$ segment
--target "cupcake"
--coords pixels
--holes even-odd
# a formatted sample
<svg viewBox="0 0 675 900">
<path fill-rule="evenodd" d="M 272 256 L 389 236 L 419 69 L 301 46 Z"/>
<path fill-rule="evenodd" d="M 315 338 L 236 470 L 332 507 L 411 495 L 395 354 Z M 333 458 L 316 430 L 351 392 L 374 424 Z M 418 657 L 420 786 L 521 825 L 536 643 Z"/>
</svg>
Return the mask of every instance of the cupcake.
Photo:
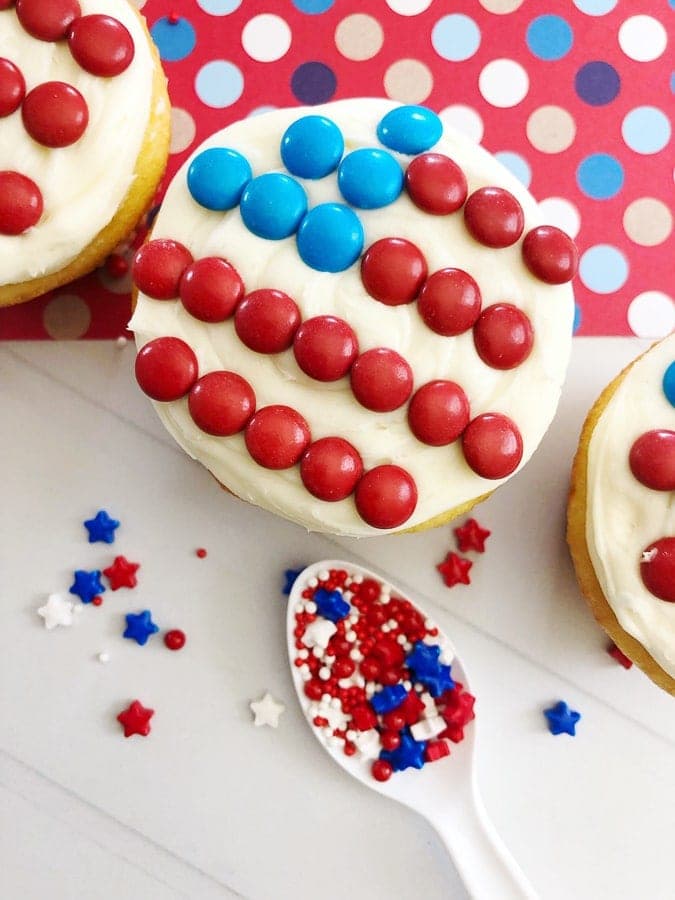
<svg viewBox="0 0 675 900">
<path fill-rule="evenodd" d="M 233 124 L 205 141 L 172 180 L 149 242 L 137 254 L 132 274 L 139 294 L 131 324 L 137 343 L 136 378 L 174 439 L 233 494 L 313 530 L 357 536 L 430 527 L 459 516 L 516 472 L 532 455 L 554 415 L 570 353 L 576 249 L 566 234 L 544 223 L 530 194 L 492 156 L 446 126 L 430 109 L 362 98 L 305 109 L 278 110 Z"/>
<path fill-rule="evenodd" d="M 90 272 L 131 232 L 152 199 L 167 162 L 169 134 L 169 103 L 159 58 L 141 16 L 126 0 L 43 0 L 0 0 L 0 299 L 0 306 L 18 303 L 46 292 Z"/>
<path fill-rule="evenodd" d="M 673 499 L 675 488 L 675 333 L 649 349 L 621 373 L 603 392 L 586 418 L 574 464 L 568 511 L 568 540 L 580 586 L 593 614 L 622 652 L 632 660 L 659 686 L 675 695 L 675 506 Z"/>
</svg>

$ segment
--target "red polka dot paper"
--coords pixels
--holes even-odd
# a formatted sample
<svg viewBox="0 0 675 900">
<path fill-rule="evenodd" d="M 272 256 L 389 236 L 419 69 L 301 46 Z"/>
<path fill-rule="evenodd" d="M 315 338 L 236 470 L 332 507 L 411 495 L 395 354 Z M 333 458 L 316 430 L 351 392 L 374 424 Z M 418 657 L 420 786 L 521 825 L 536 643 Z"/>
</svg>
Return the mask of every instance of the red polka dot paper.
<svg viewBox="0 0 675 900">
<path fill-rule="evenodd" d="M 675 177 L 672 130 L 675 82 L 671 59 L 675 0 L 553 0 L 545 6 L 518 0 L 385 0 L 268 0 L 263 9 L 252 0 L 198 0 L 190 5 L 156 0 L 140 2 L 167 72 L 172 106 L 172 150 L 165 184 L 195 147 L 212 132 L 236 120 L 275 107 L 320 103 L 353 96 L 387 96 L 400 102 L 425 104 L 442 114 L 444 120 L 485 145 L 526 184 L 545 210 L 546 219 L 576 237 L 580 252 L 575 329 L 576 334 L 662 336 L 675 329 L 673 182 Z M 110 265 L 75 283 L 29 303 L 0 311 L 0 339 L 113 338 L 123 333 L 130 313 L 129 282 L 115 259 Z"/>
</svg>

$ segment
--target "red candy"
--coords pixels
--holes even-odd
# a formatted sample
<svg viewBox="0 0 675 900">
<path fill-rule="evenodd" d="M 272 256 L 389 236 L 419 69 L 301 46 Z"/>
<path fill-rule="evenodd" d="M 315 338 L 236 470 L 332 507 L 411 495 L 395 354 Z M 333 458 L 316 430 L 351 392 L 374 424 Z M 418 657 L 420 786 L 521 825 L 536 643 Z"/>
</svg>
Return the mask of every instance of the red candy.
<svg viewBox="0 0 675 900">
<path fill-rule="evenodd" d="M 281 291 L 270 289 L 261 289 L 248 294 L 238 306 L 235 315 L 235 329 L 241 341 L 250 349 L 260 353 L 281 353 L 291 346 L 301 320 L 300 310 L 294 300 Z"/>
<path fill-rule="evenodd" d="M 664 491 L 675 491 L 675 431 L 659 429 L 647 432 L 638 438 L 632 446 L 629 456 L 629 464 L 632 472 L 636 479 L 650 489 Z"/>
<path fill-rule="evenodd" d="M 618 663 L 624 668 L 628 670 L 628 669 L 632 668 L 633 664 L 632 660 L 621 651 L 619 647 L 612 643 L 611 643 L 607 649 L 607 653 Z"/>
<path fill-rule="evenodd" d="M 491 534 L 490 530 L 482 528 L 474 518 L 470 518 L 461 526 L 454 529 L 458 547 L 461 552 L 473 551 L 483 553 L 485 550 L 485 542 Z"/>
<path fill-rule="evenodd" d="M 424 756 L 426 762 L 433 762 L 450 755 L 450 749 L 445 740 L 437 740 L 428 742 L 426 748 Z"/>
<path fill-rule="evenodd" d="M 463 434 L 462 445 L 466 462 L 481 477 L 489 479 L 501 479 L 511 474 L 518 466 L 522 457 L 523 445 L 519 430 L 512 420 L 500 413 L 485 413 L 472 420 Z"/>
<path fill-rule="evenodd" d="M 15 64 L 9 60 L 4 58 L 0 58 L 0 118 L 10 115 L 18 109 L 25 95 L 25 81 L 22 74 Z"/>
<path fill-rule="evenodd" d="M 532 326 L 527 315 L 515 306 L 507 303 L 499 303 L 486 308 L 479 317 L 474 328 L 474 343 L 480 357 L 489 366 L 502 370 L 512 369 L 521 364 L 530 354 L 534 338 Z"/>
<path fill-rule="evenodd" d="M 198 364 L 195 354 L 185 342 L 175 337 L 159 337 L 146 344 L 139 352 L 136 359 L 135 368 L 136 379 L 142 390 L 154 400 L 167 402 L 179 399 L 189 392 L 198 377 Z"/>
<path fill-rule="evenodd" d="M 383 759 L 378 759 L 373 762 L 371 769 L 372 774 L 375 779 L 380 782 L 387 782 L 393 773 L 393 768 L 390 762 Z"/>
<path fill-rule="evenodd" d="M 202 431 L 215 436 L 228 436 L 242 431 L 255 411 L 256 405 L 255 394 L 249 383 L 237 374 L 229 371 L 214 371 L 203 376 L 193 385 L 188 397 L 188 407 L 193 420 Z"/>
<path fill-rule="evenodd" d="M 478 285 L 470 275 L 462 270 L 453 268 L 444 268 L 432 274 L 423 287 L 417 302 L 418 311 L 429 328 L 439 334 L 446 336 L 454 336 L 462 333 L 472 327 L 480 313 L 482 300 Z"/>
<path fill-rule="evenodd" d="M 458 584 L 462 584 L 466 585 L 470 584 L 470 577 L 469 572 L 473 564 L 470 560 L 464 558 L 459 556 L 453 552 L 449 552 L 441 563 L 436 566 L 437 569 L 442 576 L 446 586 L 453 587 Z"/>
<path fill-rule="evenodd" d="M 116 19 L 106 15 L 88 15 L 75 19 L 68 35 L 68 43 L 72 55 L 81 67 L 91 74 L 104 77 L 112 77 L 118 75 L 127 69 L 134 57 L 134 45 L 131 35 L 125 26 Z"/>
<path fill-rule="evenodd" d="M 230 317 L 244 294 L 244 285 L 239 275 L 232 265 L 224 259 L 216 257 L 207 257 L 194 262 L 185 269 L 179 285 L 180 298 L 184 306 L 190 314 L 201 321 L 211 323 L 222 322 Z"/>
<path fill-rule="evenodd" d="M 181 629 L 172 629 L 165 634 L 164 639 L 165 646 L 172 651 L 176 651 L 182 649 L 186 642 L 186 635 Z"/>
<path fill-rule="evenodd" d="M 89 119 L 88 107 L 84 98 L 77 89 L 70 85 L 59 81 L 44 82 L 33 89 L 25 96 L 21 110 L 24 127 L 33 139 L 46 147 L 57 148 L 69 146 L 77 142 L 86 129 Z"/>
<path fill-rule="evenodd" d="M 412 302 L 418 294 L 427 276 L 427 266 L 423 254 L 414 244 L 401 238 L 392 237 L 379 240 L 370 246 L 363 257 L 361 265 L 361 277 L 365 288 L 372 297 L 389 306 L 395 306 Z"/>
<path fill-rule="evenodd" d="M 464 216 L 466 227 L 475 239 L 484 245 L 494 248 L 503 248 L 514 244 L 521 236 L 524 226 L 524 218 L 522 208 L 514 196 L 504 189 L 496 187 L 483 187 L 470 195 L 464 208 Z"/>
<path fill-rule="evenodd" d="M 357 485 L 355 499 L 358 513 L 365 522 L 373 527 L 384 529 L 396 528 L 406 522 L 414 512 L 417 502 L 417 490 L 415 482 L 408 472 L 396 465 L 381 465 L 372 469 L 365 474 Z"/>
<path fill-rule="evenodd" d="M 416 157 L 409 165 L 405 177 L 406 189 L 413 202 L 425 212 L 435 215 L 446 215 L 459 209 L 467 198 L 467 182 L 463 172 L 457 164 L 447 156 L 436 153 L 425 153 Z"/>
<path fill-rule="evenodd" d="M 643 552 L 643 560 L 640 565 L 640 571 L 643 582 L 649 591 L 655 596 L 667 602 L 675 602 L 675 537 L 664 537 L 650 544 Z"/>
<path fill-rule="evenodd" d="M 560 284 L 569 282 L 577 272 L 579 258 L 577 248 L 573 240 L 563 231 L 553 226 L 540 226 L 528 232 L 523 241 L 522 250 L 523 259 L 530 272 L 542 281 L 551 284 Z"/>
<path fill-rule="evenodd" d="M 393 350 L 385 348 L 376 348 L 365 352 L 353 363 L 350 374 L 351 387 L 355 397 L 361 405 L 375 412 L 387 412 L 397 409 L 409 400 L 413 387 L 413 373 L 407 361 Z"/>
<path fill-rule="evenodd" d="M 310 430 L 304 418 L 296 411 L 286 406 L 273 405 L 262 408 L 253 417 L 245 430 L 245 441 L 249 453 L 258 464 L 270 469 L 285 469 L 297 464 L 311 440 Z"/>
<path fill-rule="evenodd" d="M 380 734 L 380 742 L 384 750 L 389 751 L 394 751 L 400 746 L 401 740 L 400 733 L 395 731 L 385 730 Z"/>
<path fill-rule="evenodd" d="M 77 0 L 16 0 L 16 13 L 21 24 L 26 31 L 37 39 L 50 42 L 58 41 L 66 37 L 67 32 L 74 20 L 81 15 L 81 9 Z"/>
<path fill-rule="evenodd" d="M 352 493 L 363 472 L 363 465 L 360 455 L 350 443 L 340 437 L 326 437 L 311 444 L 301 459 L 300 472 L 303 483 L 311 494 L 325 501 L 336 501 L 344 499 Z"/>
<path fill-rule="evenodd" d="M 451 443 L 459 437 L 467 426 L 470 418 L 470 409 L 468 400 L 462 388 L 452 381 L 436 380 L 428 383 L 417 390 L 410 403 L 408 410 L 408 422 L 411 430 L 417 439 L 430 446 L 443 446 Z"/>
<path fill-rule="evenodd" d="M 370 705 L 364 703 L 356 706 L 352 711 L 352 719 L 355 728 L 360 731 L 367 731 L 376 726 L 378 720 L 376 714 Z"/>
<path fill-rule="evenodd" d="M 320 381 L 329 382 L 338 380 L 347 374 L 358 353 L 358 340 L 353 330 L 345 321 L 333 316 L 318 316 L 305 321 L 298 330 L 294 338 L 293 347 L 296 360 L 299 366 L 307 375 Z"/>
<path fill-rule="evenodd" d="M 37 224 L 43 212 L 43 199 L 39 188 L 32 180 L 21 174 L 13 171 L 0 171 L 0 234 L 7 235 L 18 235 Z"/>
<path fill-rule="evenodd" d="M 179 295 L 181 279 L 185 271 L 193 261 L 192 255 L 183 245 L 176 241 L 168 239 L 156 239 L 144 244 L 137 252 L 133 263 L 132 276 L 138 290 L 152 298 L 160 300 L 174 299 Z"/>
</svg>

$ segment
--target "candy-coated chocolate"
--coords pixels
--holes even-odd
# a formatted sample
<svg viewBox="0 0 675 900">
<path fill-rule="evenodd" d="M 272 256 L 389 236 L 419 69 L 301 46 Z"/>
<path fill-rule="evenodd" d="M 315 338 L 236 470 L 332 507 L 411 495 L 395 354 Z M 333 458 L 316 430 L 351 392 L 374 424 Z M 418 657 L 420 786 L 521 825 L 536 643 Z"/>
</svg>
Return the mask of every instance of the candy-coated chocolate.
<svg viewBox="0 0 675 900">
<path fill-rule="evenodd" d="M 357 485 L 355 498 L 358 514 L 372 527 L 384 529 L 396 528 L 405 523 L 413 513 L 417 503 L 417 487 L 411 475 L 399 466 L 391 465 L 380 465 L 367 472 Z"/>
<path fill-rule="evenodd" d="M 640 573 L 644 584 L 652 594 L 662 600 L 675 603 L 675 537 L 669 536 L 657 540 L 643 550 L 640 565 Z"/>
<path fill-rule="evenodd" d="M 347 154 L 340 163 L 337 177 L 339 190 L 347 202 L 353 206 L 363 209 L 374 209 L 383 207 L 392 203 L 397 199 L 403 188 L 404 175 L 399 163 L 388 151 L 375 148 L 360 148 Z"/>
<path fill-rule="evenodd" d="M 245 296 L 236 310 L 234 323 L 237 334 L 242 342 L 250 349 L 260 353 L 280 353 L 291 346 L 301 320 L 300 310 L 294 300 L 284 293 L 273 289 L 260 289 Z"/>
<path fill-rule="evenodd" d="M 50 148 L 60 148 L 72 145 L 79 140 L 86 128 L 89 120 L 89 111 L 85 100 L 81 93 L 73 86 L 59 81 L 43 82 L 34 88 L 25 96 L 21 109 L 23 124 L 30 136 L 39 143 Z"/>
<path fill-rule="evenodd" d="M 528 232 L 523 240 L 522 251 L 523 259 L 528 269 L 539 279 L 549 284 L 562 284 L 571 280 L 577 272 L 579 258 L 577 247 L 573 240 L 563 231 L 553 226 L 543 225 L 535 228 Z"/>
<path fill-rule="evenodd" d="M 272 172 L 255 177 L 245 186 L 240 199 L 240 213 L 245 226 L 257 236 L 271 240 L 279 240 L 287 237 L 296 232 L 307 210 L 307 197 L 303 187 L 293 178 L 282 173 Z"/>
<path fill-rule="evenodd" d="M 233 314 L 237 305 L 244 295 L 244 284 L 238 273 L 230 263 L 220 257 L 205 257 L 190 264 L 183 273 L 179 286 L 179 292 L 182 303 L 189 313 L 201 321 L 212 323 L 224 321 Z"/>
<path fill-rule="evenodd" d="M 353 363 L 350 373 L 351 389 L 358 402 L 367 409 L 376 412 L 388 412 L 398 408 L 408 401 L 413 389 L 413 375 L 411 367 L 403 357 L 395 351 L 388 348 L 374 348 L 360 355 Z"/>
<path fill-rule="evenodd" d="M 186 640 L 186 635 L 181 629 L 173 629 L 164 634 L 164 643 L 167 648 L 173 651 L 181 650 L 185 646 Z"/>
<path fill-rule="evenodd" d="M 354 490 L 363 472 L 363 463 L 357 450 L 347 441 L 338 437 L 326 437 L 312 443 L 301 458 L 300 472 L 303 483 L 310 493 L 324 501 L 339 501 L 349 496 Z"/>
<path fill-rule="evenodd" d="M 37 224 L 43 212 L 43 200 L 41 192 L 35 182 L 20 173 L 13 171 L 0 171 L 0 234 L 13 236 L 21 234 L 31 227 Z"/>
<path fill-rule="evenodd" d="M 492 248 L 503 248 L 514 244 L 521 236 L 524 226 L 523 210 L 515 197 L 505 189 L 496 187 L 485 187 L 477 190 L 469 196 L 464 207 L 464 218 L 466 226 L 474 238 L 481 243 Z"/>
<path fill-rule="evenodd" d="M 287 128 L 281 140 L 280 149 L 282 161 L 289 172 L 301 178 L 318 179 L 326 176 L 336 169 L 344 151 L 344 141 L 341 131 L 333 121 L 323 116 L 307 115 L 297 120 Z"/>
<path fill-rule="evenodd" d="M 446 336 L 457 336 L 473 326 L 479 316 L 482 302 L 480 290 L 475 280 L 465 271 L 455 268 L 444 268 L 433 273 L 422 287 L 417 303 L 419 314 L 430 329 L 439 334 Z"/>
<path fill-rule="evenodd" d="M 294 355 L 299 366 L 306 374 L 315 379 L 327 382 L 339 380 L 348 373 L 358 353 L 358 340 L 352 328 L 342 319 L 332 316 L 318 316 L 304 321 L 295 334 L 293 345 Z"/>
<path fill-rule="evenodd" d="M 507 417 L 498 413 L 485 413 L 473 419 L 466 428 L 462 438 L 462 447 L 467 464 L 480 476 L 487 479 L 501 479 L 511 474 L 518 466 L 522 457 L 523 445 L 521 434 L 515 423 Z"/>
<path fill-rule="evenodd" d="M 286 469 L 296 464 L 310 443 L 311 435 L 306 420 L 296 411 L 284 405 L 271 405 L 258 410 L 248 424 L 245 431 L 245 442 L 249 453 L 258 464 L 268 469 Z"/>
<path fill-rule="evenodd" d="M 136 357 L 135 373 L 138 384 L 147 395 L 156 401 L 167 402 L 179 399 L 188 393 L 198 377 L 198 362 L 193 350 L 184 341 L 175 337 L 166 336 L 151 340 L 141 348 Z"/>
<path fill-rule="evenodd" d="M 629 456 L 629 464 L 634 477 L 648 488 L 661 491 L 675 491 L 675 431 L 663 429 L 655 429 L 640 436 L 632 445 Z"/>
<path fill-rule="evenodd" d="M 25 95 L 25 81 L 21 72 L 15 64 L 6 58 L 0 58 L 0 118 L 8 116 L 17 110 L 21 104 Z"/>
<path fill-rule="evenodd" d="M 81 9 L 77 0 L 16 0 L 16 14 L 21 24 L 26 31 L 37 39 L 50 42 L 55 42 L 65 38 L 71 25 L 81 14 Z"/>
<path fill-rule="evenodd" d="M 252 387 L 246 380 L 234 372 L 224 371 L 213 371 L 201 377 L 192 387 L 188 396 L 188 406 L 191 417 L 203 432 L 216 436 L 230 436 L 243 430 L 255 412 L 256 400 Z"/>
<path fill-rule="evenodd" d="M 411 242 L 402 238 L 393 237 L 382 239 L 371 245 L 363 256 L 361 264 L 361 277 L 365 288 L 370 295 L 386 305 L 395 306 L 412 302 L 417 297 L 427 277 L 427 263 L 421 251 Z"/>
<path fill-rule="evenodd" d="M 440 138 L 443 132 L 443 125 L 438 115 L 428 108 L 416 105 L 402 105 L 385 114 L 378 124 L 377 129 L 377 135 L 382 144 L 395 151 L 409 155 L 418 154 L 430 149 Z"/>
<path fill-rule="evenodd" d="M 534 340 L 534 333 L 529 319 L 525 313 L 512 304 L 498 303 L 484 309 L 475 324 L 473 332 L 475 347 L 482 360 L 491 367 L 502 370 L 512 369 L 521 364 L 530 354 Z"/>
<path fill-rule="evenodd" d="M 155 300 L 170 300 L 179 296 L 181 278 L 193 260 L 191 253 L 179 242 L 169 239 L 156 239 L 144 244 L 137 252 L 133 262 L 132 277 L 137 289 Z"/>
<path fill-rule="evenodd" d="M 675 408 L 675 361 L 669 365 L 664 374 L 662 382 L 663 391 L 669 403 Z"/>
<path fill-rule="evenodd" d="M 408 409 L 408 423 L 413 434 L 423 443 L 433 446 L 442 446 L 452 443 L 460 436 L 470 421 L 470 409 L 467 397 L 461 386 L 452 381 L 436 380 L 421 386 L 413 396 Z"/>
<path fill-rule="evenodd" d="M 446 155 L 435 153 L 425 153 L 412 160 L 405 173 L 405 185 L 410 198 L 419 208 L 432 215 L 447 215 L 459 209 L 465 202 L 468 191 L 466 177 L 458 165 Z"/>
<path fill-rule="evenodd" d="M 233 149 L 214 147 L 201 152 L 192 161 L 188 169 L 187 180 L 188 190 L 195 201 L 207 209 L 218 211 L 224 211 L 238 206 L 243 190 L 252 178 L 252 171 L 249 163 L 243 155 Z"/>
<path fill-rule="evenodd" d="M 298 229 L 296 240 L 299 255 L 305 264 L 318 271 L 339 272 L 349 268 L 360 256 L 364 241 L 364 233 L 362 224 L 356 213 L 349 207 L 339 203 L 323 203 L 312 208 L 304 217 Z"/>
<path fill-rule="evenodd" d="M 106 77 L 114 77 L 125 71 L 132 62 L 134 55 L 134 45 L 132 37 L 126 27 L 116 19 L 107 15 L 95 14 L 78 17 L 69 28 L 68 39 L 69 48 L 73 57 L 85 71 L 97 76 Z"/>
</svg>

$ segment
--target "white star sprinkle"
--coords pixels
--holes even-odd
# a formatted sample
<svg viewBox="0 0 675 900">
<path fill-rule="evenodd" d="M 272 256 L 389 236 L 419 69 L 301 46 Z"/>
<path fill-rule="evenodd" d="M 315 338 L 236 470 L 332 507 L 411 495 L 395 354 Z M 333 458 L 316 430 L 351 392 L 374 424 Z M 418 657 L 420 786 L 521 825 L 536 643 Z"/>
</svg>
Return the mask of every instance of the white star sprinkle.
<svg viewBox="0 0 675 900">
<path fill-rule="evenodd" d="M 308 625 L 303 636 L 303 643 L 308 647 L 326 649 L 331 638 L 337 631 L 336 625 L 328 619 L 318 618 Z"/>
<path fill-rule="evenodd" d="M 253 701 L 249 704 L 254 716 L 254 725 L 257 727 L 265 725 L 275 728 L 278 726 L 280 717 L 285 710 L 285 705 L 275 700 L 269 692 L 266 692 L 262 698 L 257 701 Z"/>
<path fill-rule="evenodd" d="M 47 603 L 37 610 L 38 615 L 44 619 L 44 623 L 47 630 L 52 630 L 58 626 L 70 626 L 73 622 L 73 612 L 75 604 L 67 600 L 58 593 L 48 595 Z"/>
</svg>

